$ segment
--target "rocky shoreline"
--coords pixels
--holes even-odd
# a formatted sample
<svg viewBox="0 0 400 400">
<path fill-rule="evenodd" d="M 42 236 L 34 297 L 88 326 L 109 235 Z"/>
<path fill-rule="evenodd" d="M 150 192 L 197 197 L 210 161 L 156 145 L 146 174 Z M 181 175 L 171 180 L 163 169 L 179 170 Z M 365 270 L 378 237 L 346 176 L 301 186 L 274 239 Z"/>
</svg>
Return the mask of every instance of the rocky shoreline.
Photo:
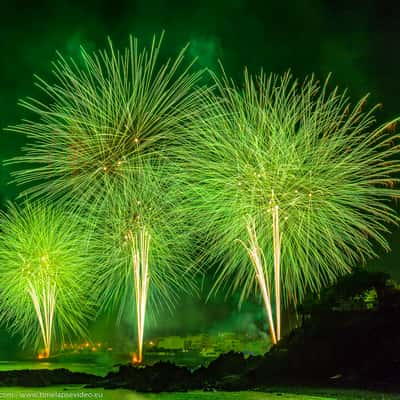
<svg viewBox="0 0 400 400">
<path fill-rule="evenodd" d="M 86 385 L 87 388 L 128 389 L 143 392 L 173 392 L 195 390 L 222 390 L 227 391 L 250 390 L 267 390 L 273 386 L 298 387 L 346 388 L 396 392 L 400 393 L 400 289 L 387 284 L 387 278 L 378 274 L 374 275 L 363 273 L 342 281 L 334 288 L 329 289 L 321 295 L 319 301 L 304 305 L 304 316 L 302 325 L 285 337 L 265 355 L 246 357 L 242 354 L 233 352 L 222 354 L 207 366 L 191 369 L 168 362 L 158 362 L 153 365 L 122 365 L 117 372 L 110 372 L 104 377 L 83 373 L 72 372 L 65 369 L 47 370 L 25 370 L 0 372 L 0 386 L 21 386 L 40 387 L 52 385 L 75 384 Z M 364 301 L 359 305 L 360 297 L 358 293 L 368 292 L 372 286 L 376 293 L 373 307 Z M 350 294 L 346 292 L 351 288 Z"/>
<path fill-rule="evenodd" d="M 309 375 L 306 367 L 302 372 L 300 366 L 293 363 L 287 352 L 278 349 L 270 352 L 263 356 L 257 356 L 245 358 L 243 354 L 231 352 L 223 354 L 207 366 L 191 370 L 185 367 L 181 367 L 169 362 L 159 362 L 150 366 L 142 366 L 122 365 L 117 372 L 110 372 L 104 377 L 84 373 L 72 372 L 67 369 L 0 371 L 0 386 L 42 387 L 54 385 L 65 385 L 78 384 L 83 385 L 87 388 L 126 389 L 142 392 L 182 392 L 194 390 L 214 391 L 267 390 L 273 386 L 300 387 L 347 388 L 396 392 L 400 392 L 400 385 L 398 378 L 400 370 L 393 370 L 385 376 L 380 375 L 374 379 L 369 379 L 359 373 L 337 374 L 329 377 L 322 368 L 319 374 Z"/>
</svg>

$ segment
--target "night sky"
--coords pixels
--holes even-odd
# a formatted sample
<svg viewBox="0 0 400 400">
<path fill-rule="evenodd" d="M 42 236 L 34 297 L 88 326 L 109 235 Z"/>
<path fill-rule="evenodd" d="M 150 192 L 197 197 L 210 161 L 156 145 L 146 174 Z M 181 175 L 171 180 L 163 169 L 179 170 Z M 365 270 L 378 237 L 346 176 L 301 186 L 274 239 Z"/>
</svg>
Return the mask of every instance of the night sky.
<svg viewBox="0 0 400 400">
<path fill-rule="evenodd" d="M 58 51 L 67 56 L 78 56 L 80 43 L 88 50 L 105 47 L 109 35 L 117 48 L 127 45 L 129 33 L 148 42 L 154 33 L 166 32 L 163 51 L 172 55 L 187 42 L 191 42 L 189 54 L 199 57 L 199 65 L 218 70 L 218 59 L 222 61 L 226 72 L 239 80 L 244 66 L 256 73 L 261 67 L 268 72 L 282 72 L 291 69 L 295 76 L 302 78 L 313 72 L 322 79 L 332 71 L 332 81 L 343 89 L 347 88 L 354 101 L 366 93 L 371 93 L 369 104 L 384 103 L 377 117 L 380 123 L 400 114 L 400 51 L 400 4 L 394 1 L 376 0 L 319 1 L 221 0 L 186 1 L 168 0 L 124 0 L 39 1 L 2 0 L 0 10 L 0 40 L 1 52 L 0 75 L 0 128 L 15 123 L 25 116 L 16 104 L 19 98 L 38 94 L 33 83 L 33 74 L 49 78 L 50 64 Z M 235 300 L 214 299 L 207 307 L 201 298 L 186 301 L 186 305 L 178 307 L 176 316 L 172 319 L 164 317 L 161 325 L 153 334 L 233 328 L 263 321 L 262 309 L 254 303 L 247 304 L 243 313 L 239 314 L 234 306 Z M 393 252 L 369 263 L 368 268 L 386 270 L 400 280 L 400 269 L 395 270 L 400 260 L 400 234 L 397 228 L 390 241 Z M 0 136 L 0 154 L 1 160 L 17 155 L 24 142 L 23 136 L 2 132 Z M 2 209 L 6 200 L 13 200 L 19 189 L 8 183 L 10 179 L 10 168 L 0 165 L 0 201 Z M 0 347 L 9 336 L 3 331 L 0 335 Z"/>
</svg>

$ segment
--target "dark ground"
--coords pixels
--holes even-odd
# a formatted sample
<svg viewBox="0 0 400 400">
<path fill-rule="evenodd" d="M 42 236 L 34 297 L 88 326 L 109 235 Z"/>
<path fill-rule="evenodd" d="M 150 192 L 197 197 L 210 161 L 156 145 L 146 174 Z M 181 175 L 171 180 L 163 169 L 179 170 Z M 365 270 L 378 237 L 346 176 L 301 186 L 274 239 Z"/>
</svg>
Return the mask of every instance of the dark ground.
<svg viewBox="0 0 400 400">
<path fill-rule="evenodd" d="M 111 372 L 104 377 L 79 373 L 73 373 L 66 370 L 34 370 L 0 372 L 0 386 L 15 386 L 44 387 L 50 385 L 73 384 L 86 384 L 86 388 L 128 389 L 140 392 L 181 392 L 197 390 L 239 391 L 246 390 L 276 391 L 278 386 L 287 391 L 305 390 L 318 391 L 321 387 L 325 392 L 347 389 L 369 390 L 378 393 L 400 393 L 400 287 L 386 275 L 359 270 L 350 276 L 344 277 L 334 286 L 325 290 L 318 298 L 309 298 L 300 309 L 303 319 L 302 325 L 285 337 L 265 355 L 245 357 L 240 353 L 231 352 L 220 356 L 206 367 L 202 366 L 195 369 L 177 366 L 169 362 L 159 362 L 153 365 L 143 366 L 122 365 L 117 372 Z"/>
</svg>

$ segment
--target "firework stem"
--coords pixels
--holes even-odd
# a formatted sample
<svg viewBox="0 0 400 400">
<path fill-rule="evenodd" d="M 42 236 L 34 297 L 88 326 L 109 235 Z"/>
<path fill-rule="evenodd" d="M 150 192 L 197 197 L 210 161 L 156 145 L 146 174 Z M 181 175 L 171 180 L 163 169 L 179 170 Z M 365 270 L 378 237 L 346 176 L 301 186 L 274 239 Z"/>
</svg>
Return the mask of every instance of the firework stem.
<svg viewBox="0 0 400 400">
<path fill-rule="evenodd" d="M 128 233 L 128 237 L 131 243 L 132 261 L 136 304 L 137 320 L 137 350 L 138 348 L 137 362 L 141 364 L 143 357 L 143 349 L 144 329 L 149 282 L 149 260 L 148 260 L 150 241 L 151 237 L 144 227 L 142 228 L 137 236 L 130 231 Z"/>
<path fill-rule="evenodd" d="M 273 228 L 273 244 L 274 266 L 275 290 L 276 316 L 276 329 L 277 341 L 279 341 L 281 337 L 281 306 L 280 283 L 280 266 L 281 244 L 281 238 L 279 230 L 279 206 L 275 205 L 272 210 Z"/>
<path fill-rule="evenodd" d="M 28 292 L 34 306 L 42 337 L 44 349 L 42 354 L 43 358 L 48 358 L 51 354 L 53 321 L 56 301 L 56 289 L 54 283 L 53 286 L 48 278 L 45 286 L 42 290 L 41 296 L 39 296 L 34 286 L 30 283 Z"/>
<path fill-rule="evenodd" d="M 256 231 L 255 228 L 254 223 L 249 222 L 246 226 L 248 234 L 248 246 L 241 242 L 248 254 L 252 264 L 255 270 L 256 276 L 261 292 L 268 320 L 272 343 L 275 344 L 277 343 L 277 339 L 276 332 L 272 310 L 271 303 L 271 294 L 268 276 L 263 265 L 263 261 L 262 252 L 258 244 Z"/>
</svg>

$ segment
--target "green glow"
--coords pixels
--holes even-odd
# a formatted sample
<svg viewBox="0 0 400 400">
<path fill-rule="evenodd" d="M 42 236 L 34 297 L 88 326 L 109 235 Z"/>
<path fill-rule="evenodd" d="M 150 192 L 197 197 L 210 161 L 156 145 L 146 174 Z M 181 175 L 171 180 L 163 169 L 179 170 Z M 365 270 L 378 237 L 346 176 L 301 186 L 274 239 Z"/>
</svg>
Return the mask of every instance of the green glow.
<svg viewBox="0 0 400 400">
<path fill-rule="evenodd" d="M 201 231 L 208 240 L 203 250 L 206 262 L 217 261 L 220 266 L 214 289 L 222 287 L 233 292 L 241 291 L 241 302 L 253 292 L 261 294 L 269 320 L 273 320 L 271 304 L 275 303 L 275 323 L 270 323 L 271 334 L 280 340 L 280 306 L 300 302 L 308 290 L 317 291 L 368 258 L 375 256 L 374 244 L 389 250 L 385 235 L 388 231 L 387 224 L 400 221 L 390 204 L 391 198 L 399 196 L 399 190 L 394 187 L 400 170 L 398 136 L 393 133 L 396 120 L 374 128 L 374 109 L 362 111 L 366 97 L 352 107 L 346 94 L 328 90 L 328 79 L 322 86 L 312 77 L 302 82 L 295 81 L 288 73 L 282 76 L 260 74 L 254 77 L 246 72 L 244 88 L 237 88 L 225 75 L 221 81 L 216 78 L 216 91 L 203 96 L 204 107 L 195 134 L 188 141 L 186 150 L 181 148 L 181 157 L 186 171 L 181 175 L 188 189 L 188 206 L 194 230 Z"/>
<path fill-rule="evenodd" d="M 42 350 L 41 357 L 49 357 L 56 339 L 63 342 L 74 335 L 82 336 L 86 335 L 85 324 L 92 315 L 92 308 L 87 299 L 93 282 L 86 245 L 86 234 L 76 217 L 63 213 L 60 209 L 39 204 L 25 204 L 23 208 L 10 205 L 8 212 L 1 215 L 0 254 L 0 320 L 7 325 L 11 332 L 21 334 L 23 345 L 32 345 L 37 350 Z"/>
<path fill-rule="evenodd" d="M 190 54 L 194 57 L 198 57 L 200 63 L 205 66 L 209 68 L 213 68 L 217 67 L 218 53 L 219 48 L 218 43 L 218 39 L 212 36 L 207 36 L 201 37 L 191 38 L 190 45 L 188 50 Z"/>
</svg>

